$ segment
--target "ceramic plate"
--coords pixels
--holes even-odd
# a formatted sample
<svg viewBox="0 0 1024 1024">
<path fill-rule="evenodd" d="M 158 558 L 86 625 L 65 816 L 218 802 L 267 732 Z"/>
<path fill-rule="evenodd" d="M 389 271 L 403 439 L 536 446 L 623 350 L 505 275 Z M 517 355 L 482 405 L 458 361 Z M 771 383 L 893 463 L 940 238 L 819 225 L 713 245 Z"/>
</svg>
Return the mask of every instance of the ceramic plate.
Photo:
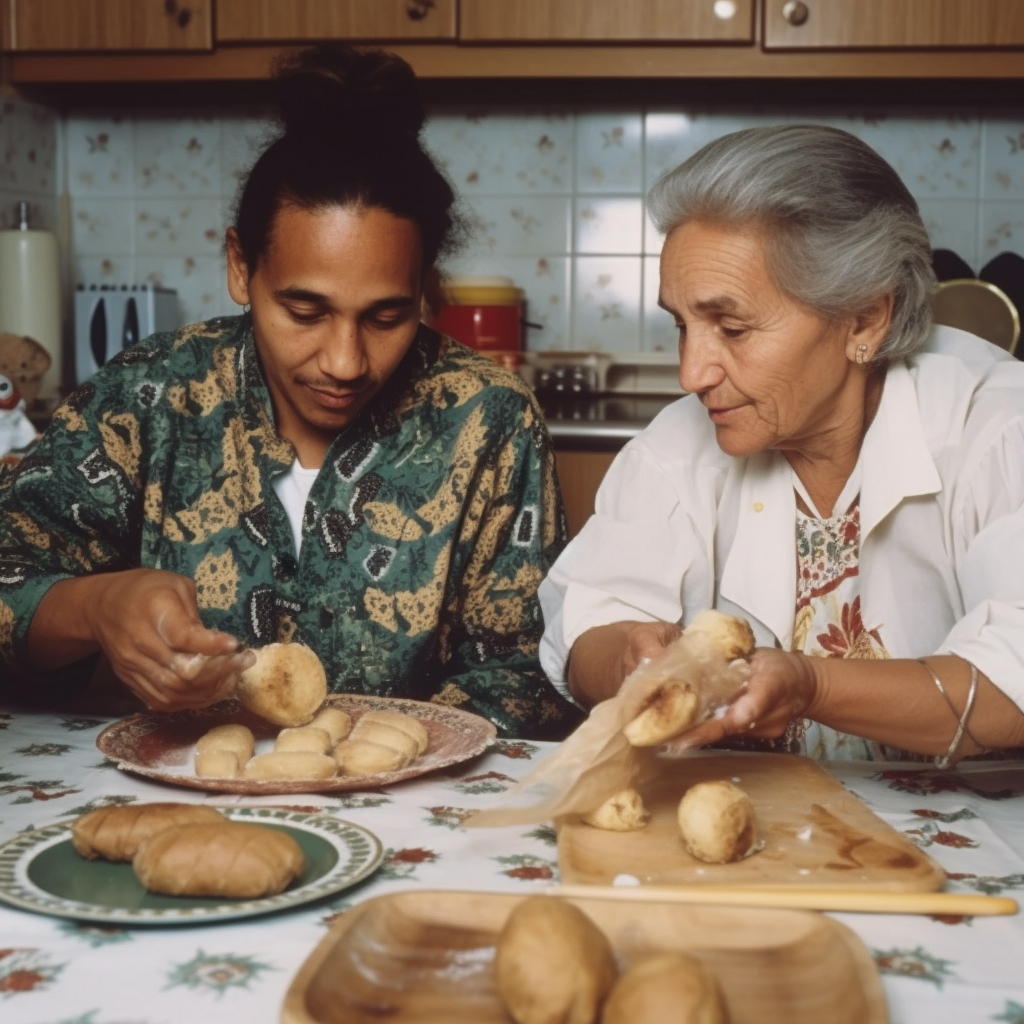
<svg viewBox="0 0 1024 1024">
<path fill-rule="evenodd" d="M 366 879 L 379 865 L 383 857 L 382 843 L 375 835 L 360 826 L 331 817 L 272 808 L 219 808 L 229 820 L 263 825 L 288 833 L 299 843 L 307 862 L 302 875 L 290 888 L 278 895 L 250 900 L 164 896 L 148 892 L 137 879 L 130 864 L 81 858 L 72 845 L 70 821 L 23 833 L 0 846 L 0 899 L 22 909 L 73 919 L 125 925 L 154 925 L 193 924 L 252 916 L 297 906 L 335 893 Z"/>
<path fill-rule="evenodd" d="M 229 723 L 243 723 L 255 733 L 257 754 L 271 750 L 278 728 L 250 713 L 233 700 L 204 709 L 166 714 L 139 713 L 106 727 L 97 738 L 97 747 L 123 770 L 171 784 L 214 792 L 249 794 L 318 793 L 380 788 L 470 759 L 484 752 L 497 735 L 494 724 L 479 716 L 453 708 L 425 702 L 358 695 L 330 695 L 324 704 L 348 712 L 355 722 L 365 712 L 375 710 L 397 711 L 417 718 L 428 731 L 429 745 L 425 753 L 410 765 L 398 771 L 358 776 L 338 776 L 324 780 L 268 781 L 199 778 L 194 773 L 194 749 L 196 741 L 213 726 Z"/>
</svg>

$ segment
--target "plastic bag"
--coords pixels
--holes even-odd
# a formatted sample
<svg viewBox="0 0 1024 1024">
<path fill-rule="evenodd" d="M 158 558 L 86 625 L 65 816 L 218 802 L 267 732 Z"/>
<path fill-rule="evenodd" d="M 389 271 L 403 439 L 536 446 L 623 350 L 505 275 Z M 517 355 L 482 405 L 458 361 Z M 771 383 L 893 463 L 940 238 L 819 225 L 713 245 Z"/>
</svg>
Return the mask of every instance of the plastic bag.
<svg viewBox="0 0 1024 1024">
<path fill-rule="evenodd" d="M 697 694 L 698 709 L 694 725 L 720 712 L 744 690 L 749 676 L 749 657 L 753 649 L 753 637 L 747 622 L 716 612 L 702 612 L 682 634 L 654 659 L 645 660 L 623 683 L 617 695 L 595 706 L 587 720 L 526 776 L 506 792 L 496 806 L 473 815 L 463 823 L 470 826 L 493 827 L 547 821 L 566 814 L 587 813 L 624 788 L 636 786 L 658 768 L 655 749 L 632 746 L 622 731 L 636 716 L 650 694 L 665 683 L 683 681 Z M 685 748 L 685 739 L 672 744 L 676 750 Z"/>
</svg>

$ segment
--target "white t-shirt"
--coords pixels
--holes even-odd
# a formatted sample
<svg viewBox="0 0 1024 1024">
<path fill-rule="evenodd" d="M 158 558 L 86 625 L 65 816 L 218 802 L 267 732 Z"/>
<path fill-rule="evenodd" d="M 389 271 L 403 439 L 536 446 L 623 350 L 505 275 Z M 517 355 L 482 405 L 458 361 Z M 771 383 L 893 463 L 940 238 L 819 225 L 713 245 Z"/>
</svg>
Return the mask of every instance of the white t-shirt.
<svg viewBox="0 0 1024 1024">
<path fill-rule="evenodd" d="M 953 328 L 935 327 L 927 351 L 890 367 L 879 408 L 864 440 L 860 458 L 860 594 L 864 628 L 883 629 L 887 653 L 894 659 L 952 652 L 969 660 L 1024 709 L 1024 365 L 994 346 Z M 795 546 L 796 503 L 792 470 L 780 452 L 766 451 L 740 460 L 719 450 L 712 425 L 697 398 L 685 397 L 669 406 L 616 457 L 597 494 L 596 511 L 555 564 L 539 590 L 546 626 L 540 653 L 546 673 L 565 693 L 564 668 L 572 644 L 588 628 L 623 620 L 685 622 L 709 606 L 748 619 L 759 644 L 793 650 L 797 581 Z"/>
<path fill-rule="evenodd" d="M 286 512 L 293 534 L 296 556 L 301 551 L 302 535 L 302 524 L 305 506 L 312 486 L 320 471 L 319 468 L 307 469 L 301 466 L 296 458 L 288 471 L 273 478 L 273 486 Z"/>
</svg>

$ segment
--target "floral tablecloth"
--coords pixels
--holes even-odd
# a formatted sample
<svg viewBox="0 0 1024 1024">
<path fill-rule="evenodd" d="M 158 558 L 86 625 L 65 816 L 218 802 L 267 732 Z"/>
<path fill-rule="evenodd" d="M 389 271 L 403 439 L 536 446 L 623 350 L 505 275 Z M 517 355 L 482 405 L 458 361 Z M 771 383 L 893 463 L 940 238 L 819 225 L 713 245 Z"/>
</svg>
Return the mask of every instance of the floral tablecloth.
<svg viewBox="0 0 1024 1024">
<path fill-rule="evenodd" d="M 282 805 L 299 810 L 322 811 L 366 827 L 379 837 L 385 849 L 384 864 L 369 880 L 328 900 L 257 918 L 189 926 L 126 928 L 69 921 L 0 905 L 0 1023 L 5 1024 L 192 1024 L 206 1021 L 276 1024 L 290 980 L 338 914 L 366 898 L 406 889 L 453 889 L 528 893 L 542 891 L 558 879 L 555 833 L 550 826 L 470 830 L 460 824 L 471 812 L 489 805 L 553 746 L 501 739 L 480 759 L 383 790 L 292 798 L 223 797 L 149 783 L 107 763 L 94 744 L 98 733 L 112 719 L 0 709 L 0 842 L 25 831 L 71 818 L 101 804 L 127 799 Z M 1024 764 L 978 762 L 952 772 L 877 763 L 834 763 L 826 768 L 882 818 L 917 843 L 948 871 L 948 890 L 1024 897 Z M 1011 917 L 946 918 L 839 913 L 834 916 L 855 931 L 872 954 L 882 978 L 892 1024 L 932 1024 L 936 1022 L 1024 1024 L 1024 913 Z"/>
</svg>

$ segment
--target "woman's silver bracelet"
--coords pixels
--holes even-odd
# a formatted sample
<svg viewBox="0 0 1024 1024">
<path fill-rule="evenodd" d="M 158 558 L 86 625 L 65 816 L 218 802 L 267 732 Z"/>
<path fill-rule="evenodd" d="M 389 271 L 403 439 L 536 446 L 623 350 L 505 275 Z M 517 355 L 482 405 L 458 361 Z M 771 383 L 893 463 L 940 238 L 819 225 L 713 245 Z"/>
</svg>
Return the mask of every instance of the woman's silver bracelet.
<svg viewBox="0 0 1024 1024">
<path fill-rule="evenodd" d="M 971 672 L 970 685 L 965 705 L 962 713 L 958 715 L 952 702 L 937 674 L 924 660 L 919 659 L 919 663 L 928 671 L 937 688 L 949 707 L 958 718 L 958 726 L 947 752 L 934 758 L 934 765 L 941 770 L 947 770 L 954 762 L 954 758 L 965 733 L 978 748 L 985 749 L 970 732 L 967 723 L 972 712 L 978 685 L 978 671 L 974 663 L 968 662 Z"/>
</svg>

